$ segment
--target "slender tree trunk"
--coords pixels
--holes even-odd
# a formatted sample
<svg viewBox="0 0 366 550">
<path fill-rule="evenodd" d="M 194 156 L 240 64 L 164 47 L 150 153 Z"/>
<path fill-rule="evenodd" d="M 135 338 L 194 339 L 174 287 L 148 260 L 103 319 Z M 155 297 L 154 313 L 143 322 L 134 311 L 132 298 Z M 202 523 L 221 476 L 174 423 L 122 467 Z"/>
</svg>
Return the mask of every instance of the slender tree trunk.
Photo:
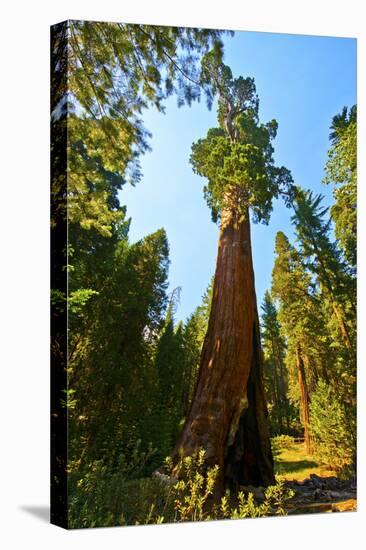
<svg viewBox="0 0 366 550">
<path fill-rule="evenodd" d="M 240 221 L 234 207 L 222 211 L 222 216 L 212 302 L 207 333 L 203 345 L 197 382 L 186 421 L 173 453 L 175 460 L 179 454 L 189 455 L 199 448 L 205 448 L 208 465 L 218 464 L 220 468 L 219 493 L 226 486 L 235 487 L 246 484 L 268 485 L 274 482 L 273 465 L 267 422 L 267 411 L 264 396 L 259 328 L 252 260 L 249 216 L 248 211 L 244 220 Z"/>
<path fill-rule="evenodd" d="M 282 396 L 280 380 L 279 375 L 277 368 L 278 362 L 278 358 L 275 349 L 275 345 L 273 340 L 271 340 L 272 354 L 273 358 L 274 374 L 275 397 L 276 407 L 279 414 L 278 418 L 279 424 L 280 433 L 283 433 L 283 429 L 282 408 Z"/>
<path fill-rule="evenodd" d="M 273 340 L 272 339 L 271 344 L 273 361 L 273 365 L 274 385 L 274 396 L 277 407 L 279 403 L 279 385 L 277 369 L 277 362 L 275 353 Z"/>
<path fill-rule="evenodd" d="M 192 376 L 192 361 L 190 360 L 186 363 L 183 375 L 182 386 L 183 389 L 182 394 L 182 408 L 184 417 L 187 413 L 189 405 L 189 401 Z"/>
<path fill-rule="evenodd" d="M 276 356 L 279 368 L 280 390 L 281 413 L 285 411 L 285 419 L 287 432 L 289 435 L 290 429 L 290 423 L 288 407 L 287 392 L 286 376 L 284 367 L 283 360 L 278 342 L 277 342 L 275 347 L 276 351 Z"/>
<path fill-rule="evenodd" d="M 344 321 L 343 315 L 338 307 L 333 302 L 333 310 L 338 322 L 341 332 L 342 335 L 345 341 L 347 347 L 351 349 L 352 345 L 348 330 Z"/>
<path fill-rule="evenodd" d="M 302 421 L 304 429 L 304 435 L 306 451 L 310 455 L 312 452 L 311 439 L 310 434 L 309 411 L 309 396 L 303 359 L 300 344 L 297 344 L 296 354 L 299 382 L 300 389 L 301 407 L 301 413 Z"/>
</svg>

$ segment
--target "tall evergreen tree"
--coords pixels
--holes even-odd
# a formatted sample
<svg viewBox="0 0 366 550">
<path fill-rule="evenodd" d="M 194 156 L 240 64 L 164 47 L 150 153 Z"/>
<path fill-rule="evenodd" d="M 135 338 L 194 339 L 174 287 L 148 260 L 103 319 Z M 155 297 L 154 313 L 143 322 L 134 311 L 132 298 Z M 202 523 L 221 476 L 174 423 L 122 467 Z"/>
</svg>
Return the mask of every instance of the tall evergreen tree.
<svg viewBox="0 0 366 550">
<path fill-rule="evenodd" d="M 199 369 L 200 359 L 203 343 L 207 330 L 212 299 L 213 279 L 203 295 L 202 302 L 188 318 L 183 328 L 184 356 L 185 365 L 184 370 L 184 416 L 187 416 L 197 380 Z"/>
<path fill-rule="evenodd" d="M 331 219 L 325 220 L 324 218 L 329 209 L 321 206 L 323 198 L 320 194 L 315 196 L 311 191 L 304 191 L 298 188 L 295 203 L 295 214 L 292 218 L 298 240 L 301 246 L 302 253 L 308 262 L 308 267 L 315 275 L 321 291 L 328 298 L 346 346 L 351 349 L 354 342 L 352 322 L 353 314 L 352 309 L 355 305 L 353 296 L 354 282 L 347 272 L 346 266 L 342 260 L 340 252 L 335 242 L 330 240 L 330 229 Z"/>
<path fill-rule="evenodd" d="M 184 391 L 184 352 L 182 322 L 175 326 L 174 317 L 181 290 L 178 286 L 171 294 L 166 317 L 157 342 L 154 357 L 154 362 L 157 378 L 157 384 L 152 415 L 151 429 L 154 436 L 152 440 L 153 444 L 157 449 L 156 463 L 158 467 L 170 451 L 174 444 L 183 415 Z"/>
<path fill-rule="evenodd" d="M 286 350 L 286 345 L 285 340 L 281 332 L 281 326 L 278 320 L 276 307 L 271 297 L 270 293 L 266 291 L 262 305 L 261 328 L 263 342 L 264 362 L 264 375 L 266 395 L 271 404 L 270 417 L 271 428 L 277 433 L 283 433 L 290 431 L 290 407 L 287 396 L 288 386 L 288 378 L 285 364 Z"/>
<path fill-rule="evenodd" d="M 134 441 L 144 439 L 146 446 L 150 440 L 146 422 L 153 404 L 151 400 L 156 379 L 151 359 L 153 347 L 160 329 L 167 300 L 166 292 L 168 261 L 168 246 L 165 232 L 160 230 L 133 245 L 123 242 L 118 243 L 98 288 L 98 293 L 90 298 L 82 307 L 70 308 L 70 350 L 74 350 L 74 355 L 69 362 L 69 381 L 68 390 L 73 400 L 73 406 L 69 418 L 70 442 L 70 457 L 71 461 L 101 460 L 113 466 L 118 462 L 119 455 Z"/>
<path fill-rule="evenodd" d="M 262 361 L 251 247 L 249 209 L 256 220 L 268 221 L 272 205 L 272 199 L 281 195 L 292 198 L 291 174 L 284 167 L 278 168 L 274 165 L 272 141 L 276 135 L 277 123 L 260 124 L 258 117 L 259 102 L 253 78 L 234 78 L 229 67 L 217 61 L 215 57 L 208 53 L 204 61 L 203 81 L 211 83 L 212 89 L 218 96 L 218 127 L 210 130 L 206 137 L 193 145 L 191 160 L 195 172 L 206 178 L 205 195 L 214 219 L 220 219 L 220 232 L 217 261 L 208 329 L 203 346 L 197 383 L 188 415 L 173 456 L 190 454 L 201 447 L 205 449 L 208 463 L 220 465 L 220 490 L 226 485 L 236 486 L 240 484 L 268 485 L 274 481 L 272 458 L 267 423 L 267 414 L 262 381 Z"/>
<path fill-rule="evenodd" d="M 276 236 L 275 252 L 276 256 L 272 276 L 272 295 L 279 300 L 279 320 L 284 330 L 287 339 L 288 349 L 287 362 L 291 371 L 295 366 L 296 378 L 296 396 L 299 400 L 301 417 L 307 451 L 311 452 L 311 444 L 309 418 L 310 389 L 309 384 L 311 376 L 311 351 L 313 346 L 316 322 L 319 316 L 316 299 L 312 290 L 311 276 L 306 272 L 296 249 L 289 243 L 288 239 L 284 233 L 278 232 Z"/>
<path fill-rule="evenodd" d="M 348 110 L 345 106 L 341 113 L 333 117 L 330 135 L 331 146 L 328 152 L 328 160 L 326 164 L 324 183 L 334 185 L 333 195 L 335 202 L 331 209 L 331 215 L 335 225 L 335 235 L 346 259 L 354 273 L 356 269 L 357 251 L 357 108 L 355 104 Z"/>
</svg>

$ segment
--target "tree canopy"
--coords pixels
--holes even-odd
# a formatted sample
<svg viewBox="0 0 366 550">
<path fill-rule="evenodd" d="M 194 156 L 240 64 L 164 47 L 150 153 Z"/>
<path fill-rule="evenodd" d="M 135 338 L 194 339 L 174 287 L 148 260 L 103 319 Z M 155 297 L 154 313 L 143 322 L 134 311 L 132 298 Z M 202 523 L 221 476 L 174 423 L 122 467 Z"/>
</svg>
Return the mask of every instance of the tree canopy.
<svg viewBox="0 0 366 550">
<path fill-rule="evenodd" d="M 356 266 L 357 244 L 357 130 L 357 108 L 355 104 L 349 110 L 345 106 L 341 113 L 333 117 L 330 134 L 331 146 L 328 152 L 328 160 L 326 164 L 324 183 L 334 185 L 333 193 L 335 202 L 331 209 L 331 214 L 335 224 L 335 234 L 347 260 L 354 270 Z"/>
<path fill-rule="evenodd" d="M 268 223 L 274 198 L 281 196 L 285 199 L 286 204 L 290 206 L 293 196 L 292 176 L 288 169 L 276 166 L 274 160 L 272 142 L 276 136 L 278 125 L 275 119 L 266 124 L 259 123 L 259 102 L 253 78 L 234 78 L 230 68 L 217 60 L 210 52 L 203 60 L 205 82 L 211 82 L 213 91 L 218 92 L 218 127 L 209 130 L 206 137 L 197 141 L 192 147 L 191 161 L 194 171 L 208 180 L 204 188 L 204 193 L 214 221 L 219 219 L 223 210 L 233 202 L 239 213 L 244 217 L 249 207 L 255 220 Z"/>
<path fill-rule="evenodd" d="M 141 179 L 139 156 L 149 148 L 148 140 L 150 133 L 144 126 L 142 116 L 145 109 L 154 107 L 163 112 L 165 99 L 175 93 L 179 106 L 200 99 L 202 94 L 210 95 L 210 89 L 200 79 L 200 58 L 212 48 L 215 57 L 222 57 L 222 31 L 214 30 L 98 22 L 72 21 L 58 25 L 53 42 L 52 56 L 53 92 L 51 109 L 53 123 L 68 115 L 68 218 L 71 223 L 78 223 L 87 229 L 93 227 L 103 234 L 110 236 L 112 224 L 120 220 L 121 216 L 116 199 L 118 192 L 127 180 L 134 184 Z M 67 73 L 67 90 L 58 76 L 65 69 Z"/>
</svg>

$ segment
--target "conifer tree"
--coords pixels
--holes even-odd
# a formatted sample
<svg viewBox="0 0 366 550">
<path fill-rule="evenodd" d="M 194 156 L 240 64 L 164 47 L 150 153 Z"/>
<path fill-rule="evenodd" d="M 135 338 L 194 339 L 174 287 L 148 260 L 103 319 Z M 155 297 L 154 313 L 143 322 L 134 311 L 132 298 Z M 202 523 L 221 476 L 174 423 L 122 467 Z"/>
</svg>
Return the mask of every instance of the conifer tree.
<svg viewBox="0 0 366 550">
<path fill-rule="evenodd" d="M 311 278 L 306 272 L 297 251 L 289 242 L 284 233 L 278 232 L 276 236 L 275 252 L 276 256 L 272 276 L 272 295 L 279 300 L 279 320 L 284 330 L 287 339 L 288 349 L 287 362 L 295 365 L 296 370 L 298 394 L 300 403 L 301 420 L 304 430 L 304 435 L 307 452 L 311 452 L 311 444 L 309 420 L 309 405 L 310 401 L 309 382 L 310 375 L 309 370 L 310 362 L 309 357 L 310 343 L 314 336 L 314 321 L 318 313 L 316 306 L 316 299 L 311 291 Z"/>
<path fill-rule="evenodd" d="M 126 241 L 117 243 L 114 254 L 99 272 L 100 279 L 97 294 L 92 296 L 82 307 L 70 308 L 69 316 L 70 326 L 70 351 L 75 354 L 69 361 L 69 391 L 74 404 L 69 412 L 70 460 L 81 461 L 101 460 L 111 465 L 116 464 L 121 452 L 142 438 L 146 447 L 150 440 L 147 421 L 153 404 L 152 399 L 156 379 L 151 357 L 161 325 L 167 302 L 166 285 L 168 262 L 168 245 L 165 232 L 160 230 L 132 245 Z"/>
<path fill-rule="evenodd" d="M 336 243 L 330 240 L 330 231 L 331 219 L 323 219 L 329 210 L 321 205 L 323 198 L 320 194 L 314 196 L 311 191 L 305 191 L 298 188 L 295 203 L 295 213 L 292 219 L 296 232 L 297 238 L 301 246 L 302 255 L 306 258 L 308 267 L 315 275 L 321 292 L 328 298 L 345 344 L 350 349 L 353 345 L 353 335 L 351 322 L 352 312 L 354 305 L 354 282 L 348 273 Z"/>
<path fill-rule="evenodd" d="M 215 30 L 70 20 L 54 27 L 51 57 L 53 93 L 51 109 L 53 126 L 58 126 L 61 120 L 67 120 L 68 136 L 68 179 L 63 202 L 58 210 L 57 215 L 66 216 L 66 195 L 68 221 L 89 229 L 93 227 L 103 235 L 111 235 L 111 225 L 121 219 L 117 202 L 117 194 L 127 180 L 135 183 L 141 179 L 139 156 L 149 149 L 150 132 L 143 125 L 142 114 L 147 107 L 154 107 L 163 112 L 165 99 L 175 93 L 179 105 L 188 104 L 210 91 L 200 80 L 200 58 L 211 48 L 219 59 L 222 55 L 221 31 Z M 66 72 L 67 88 L 57 76 L 61 68 Z M 56 177 L 53 184 L 58 184 Z"/>
<path fill-rule="evenodd" d="M 285 340 L 281 332 L 281 326 L 278 320 L 276 307 L 271 297 L 270 293 L 266 291 L 262 305 L 261 326 L 263 344 L 264 360 L 264 376 L 267 399 L 272 403 L 272 409 L 270 412 L 271 428 L 276 430 L 277 433 L 282 433 L 289 432 L 290 415 L 289 404 L 287 396 L 288 386 L 288 378 L 285 365 L 286 349 L 286 345 Z"/>
<path fill-rule="evenodd" d="M 184 416 L 187 415 L 196 383 L 199 369 L 200 358 L 204 339 L 207 331 L 209 317 L 212 299 L 213 279 L 202 297 L 202 304 L 196 308 L 194 312 L 189 316 L 183 328 L 183 332 L 184 360 L 185 364 L 184 371 Z"/>
<path fill-rule="evenodd" d="M 345 106 L 341 113 L 332 118 L 330 137 L 331 146 L 328 152 L 328 161 L 326 162 L 324 184 L 334 184 L 333 194 L 335 201 L 330 211 L 335 224 L 335 235 L 347 261 L 355 274 L 357 255 L 357 108 L 355 104 L 349 110 Z"/>
<path fill-rule="evenodd" d="M 157 341 L 154 362 L 157 378 L 157 385 L 154 400 L 154 409 L 152 413 L 153 422 L 150 423 L 152 436 L 150 439 L 157 450 L 156 463 L 157 467 L 169 453 L 176 439 L 179 425 L 184 413 L 184 387 L 186 383 L 184 379 L 185 356 L 182 321 L 175 325 L 174 316 L 179 302 L 181 289 L 177 287 L 171 294 L 165 320 Z"/>
<path fill-rule="evenodd" d="M 256 221 L 268 222 L 274 197 L 283 196 L 290 201 L 292 194 L 292 179 L 288 169 L 274 165 L 272 141 L 277 133 L 277 121 L 261 124 L 258 117 L 259 102 L 253 79 L 240 77 L 235 79 L 229 67 L 218 61 L 209 53 L 204 60 L 203 81 L 211 84 L 213 92 L 218 95 L 218 127 L 209 130 L 206 137 L 193 144 L 191 160 L 195 172 L 207 179 L 204 192 L 214 220 L 220 220 L 220 234 L 210 316 L 201 356 L 198 378 L 190 409 L 173 455 L 189 455 L 199 448 L 205 448 L 208 463 L 220 465 L 219 491 L 224 485 L 235 486 L 239 484 L 268 485 L 274 482 L 273 465 L 267 423 L 267 413 L 263 387 L 262 359 L 251 246 L 249 211 Z"/>
</svg>

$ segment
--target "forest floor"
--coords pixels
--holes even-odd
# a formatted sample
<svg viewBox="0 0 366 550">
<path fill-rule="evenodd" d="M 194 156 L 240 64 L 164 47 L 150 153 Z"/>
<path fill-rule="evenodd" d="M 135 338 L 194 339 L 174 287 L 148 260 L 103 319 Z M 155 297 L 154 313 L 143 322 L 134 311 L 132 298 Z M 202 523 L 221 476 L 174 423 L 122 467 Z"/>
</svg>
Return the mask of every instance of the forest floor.
<svg viewBox="0 0 366 550">
<path fill-rule="evenodd" d="M 313 457 L 307 454 L 302 443 L 295 443 L 289 447 L 281 450 L 275 459 L 275 471 L 277 476 L 284 480 L 286 487 L 293 490 L 295 494 L 288 507 L 288 514 L 294 514 L 324 512 L 355 511 L 357 505 L 355 480 L 343 480 L 338 477 L 335 472 L 316 462 Z"/>
</svg>

